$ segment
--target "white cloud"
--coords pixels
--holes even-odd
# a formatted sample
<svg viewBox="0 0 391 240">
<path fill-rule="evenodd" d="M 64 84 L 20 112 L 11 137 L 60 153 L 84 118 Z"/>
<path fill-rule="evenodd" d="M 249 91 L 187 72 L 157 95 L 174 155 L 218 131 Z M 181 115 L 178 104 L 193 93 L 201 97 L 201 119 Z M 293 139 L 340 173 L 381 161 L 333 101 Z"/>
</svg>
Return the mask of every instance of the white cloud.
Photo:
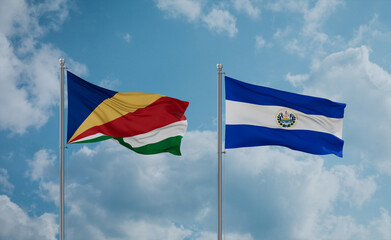
<svg viewBox="0 0 391 240">
<path fill-rule="evenodd" d="M 95 150 L 91 149 L 85 145 L 83 145 L 83 146 L 76 154 L 84 156 L 89 158 L 95 156 L 97 152 Z"/>
<path fill-rule="evenodd" d="M 39 185 L 39 193 L 41 198 L 47 201 L 51 201 L 58 205 L 59 203 L 59 186 L 58 181 L 54 181 L 51 179 L 56 179 L 58 175 L 58 169 L 55 168 L 55 160 L 58 158 L 51 151 L 46 149 L 42 149 L 35 153 L 33 160 L 29 160 L 28 163 L 29 168 L 26 172 L 26 175 L 33 181 L 37 181 Z"/>
<path fill-rule="evenodd" d="M 56 182 L 50 181 L 40 181 L 39 183 L 40 197 L 46 201 L 48 202 L 52 202 L 57 206 L 59 206 L 59 195 L 60 193 L 59 188 L 59 184 L 57 180 Z"/>
<path fill-rule="evenodd" d="M 14 189 L 14 185 L 10 183 L 8 179 L 9 179 L 8 173 L 6 169 L 0 168 L 0 185 L 1 189 L 0 191 L 4 193 L 11 194 L 12 194 Z"/>
<path fill-rule="evenodd" d="M 309 54 L 313 58 L 326 55 L 328 49 L 342 46 L 344 43 L 340 36 L 330 36 L 323 31 L 323 25 L 333 12 L 340 6 L 344 5 L 344 0 L 317 0 L 314 4 L 312 1 L 304 0 L 300 0 L 296 1 L 292 0 L 278 0 L 271 3 L 267 4 L 267 8 L 273 11 L 280 12 L 292 12 L 301 14 L 303 18 L 303 22 L 301 27 L 299 27 L 300 31 L 291 31 L 291 27 L 289 24 L 284 31 L 279 29 L 274 35 L 274 38 L 278 40 L 289 53 L 296 54 L 301 57 L 303 57 Z"/>
<path fill-rule="evenodd" d="M 41 34 L 42 30 L 39 26 L 36 19 L 31 16 L 35 13 L 32 10 L 30 13 L 28 4 L 23 0 L 17 0 L 13 1 L 9 0 L 7 1 L 2 1 L 0 7 L 1 5 L 0 12 L 1 10 L 0 19 L 0 32 L 4 34 L 11 35 L 16 35 L 27 32 L 29 28 L 34 31 L 30 34 Z"/>
<path fill-rule="evenodd" d="M 356 30 L 355 31 L 353 38 L 349 41 L 348 45 L 351 47 L 357 47 L 363 44 L 363 40 L 364 36 L 370 34 L 370 33 L 372 30 L 373 25 L 374 25 L 378 18 L 378 15 L 375 15 L 368 25 L 360 25 L 358 29 Z"/>
<path fill-rule="evenodd" d="M 380 218 L 376 219 L 374 219 L 370 224 L 371 229 L 372 227 L 372 232 L 378 233 L 374 236 L 372 236 L 375 240 L 376 236 L 378 239 L 388 240 L 386 239 L 391 239 L 391 217 L 389 213 L 386 209 L 382 208 L 379 210 L 381 211 L 381 215 Z"/>
<path fill-rule="evenodd" d="M 232 0 L 233 2 L 234 7 L 237 11 L 244 12 L 254 19 L 258 17 L 260 13 L 260 9 L 257 7 L 255 7 L 251 1 L 252 0 Z"/>
<path fill-rule="evenodd" d="M 236 21 L 235 17 L 232 16 L 229 11 L 221 9 L 214 7 L 208 14 L 203 17 L 204 22 L 211 31 L 215 31 L 218 33 L 226 32 L 230 37 L 234 37 L 238 31 L 236 27 Z"/>
<path fill-rule="evenodd" d="M 386 159 L 386 158 L 382 160 L 378 162 L 377 161 L 377 165 L 380 172 L 385 173 L 389 175 L 391 175 L 391 161 Z"/>
<path fill-rule="evenodd" d="M 331 52 L 340 51 L 349 47 L 358 47 L 362 45 L 367 45 L 374 49 L 380 46 L 383 48 L 391 44 L 391 33 L 388 28 L 379 21 L 379 15 L 375 13 L 373 18 L 366 24 L 361 25 L 354 30 L 352 38 L 348 39 L 336 34 L 333 35 L 326 32 L 324 26 L 337 10 L 345 5 L 345 1 L 341 0 L 319 0 L 315 1 L 301 0 L 296 1 L 290 0 L 278 0 L 270 3 L 265 6 L 269 9 L 278 12 L 291 12 L 300 14 L 303 20 L 301 25 L 295 26 L 296 22 L 289 24 L 283 29 L 278 29 L 274 34 L 274 38 L 288 53 L 295 54 L 301 57 L 309 56 L 313 59 L 322 58 Z M 293 31 L 294 28 L 299 30 Z"/>
<path fill-rule="evenodd" d="M 200 16 L 201 14 L 201 2 L 199 1 L 187 0 L 157 0 L 157 7 L 162 10 L 166 12 L 171 16 L 173 17 L 182 16 L 186 17 L 189 21 L 193 21 L 197 20 Z"/>
<path fill-rule="evenodd" d="M 305 94 L 313 95 L 347 103 L 347 107 L 345 111 L 344 128 L 344 136 L 348 137 L 345 141 L 345 147 L 356 153 L 355 156 L 364 161 L 369 161 L 375 164 L 380 172 L 391 175 L 391 165 L 389 160 L 391 139 L 390 135 L 384 134 L 386 132 L 391 132 L 391 128 L 389 124 L 391 120 L 391 74 L 386 71 L 382 68 L 369 60 L 370 50 L 365 46 L 357 48 L 350 48 L 343 51 L 331 54 L 322 60 L 314 62 L 309 75 L 309 80 L 302 84 Z"/>
<path fill-rule="evenodd" d="M 352 39 L 346 44 L 350 47 L 358 47 L 364 44 L 366 45 L 370 45 L 374 40 L 378 40 L 383 41 L 387 44 L 391 44 L 391 32 L 387 31 L 381 30 L 381 25 L 379 21 L 379 15 L 375 14 L 368 24 L 360 25 L 354 32 Z M 372 45 L 376 46 L 375 44 Z"/>
<path fill-rule="evenodd" d="M 0 239 L 27 240 L 57 240 L 56 235 L 58 232 L 58 226 L 56 222 L 56 215 L 48 213 L 45 213 L 38 217 L 29 217 L 18 205 L 11 201 L 8 197 L 4 195 L 0 195 Z"/>
<path fill-rule="evenodd" d="M 336 165 L 330 169 L 326 168 L 321 158 L 288 150 L 278 151 L 273 148 L 263 147 L 238 150 L 231 150 L 227 152 L 226 167 L 227 185 L 237 185 L 227 197 L 228 207 L 236 208 L 237 215 L 232 215 L 232 209 L 230 209 L 231 214 L 228 220 L 233 227 L 239 224 L 249 224 L 269 218 L 269 227 L 262 231 L 270 231 L 271 235 L 278 239 L 352 239 L 360 233 L 359 229 L 363 229 L 367 232 L 375 232 L 367 227 L 355 223 L 355 219 L 351 216 L 340 216 L 334 212 L 335 207 L 342 202 L 349 205 L 348 209 L 360 208 L 369 202 L 378 187 L 373 177 L 359 177 L 360 170 L 353 166 Z M 243 206 L 238 203 L 233 206 L 228 198 L 233 198 L 233 193 L 241 196 Z M 352 219 L 352 224 L 344 225 L 338 225 L 339 221 L 348 220 Z M 339 235 L 345 231 L 352 231 L 352 238 Z M 253 235 L 257 239 L 265 235 L 256 235 L 261 233 Z M 275 229 L 279 229 L 280 233 L 276 234 Z M 251 220 L 246 219 L 252 214 Z M 246 186 L 243 191 L 240 186 Z M 261 214 L 262 218 L 257 216 Z"/>
<path fill-rule="evenodd" d="M 370 233 L 369 229 L 362 225 L 357 223 L 351 216 L 328 216 L 323 223 L 327 228 L 331 229 L 331 231 L 326 231 L 323 228 L 323 239 L 332 240 L 336 239 L 357 240 L 361 240 L 372 239 L 372 235 Z"/>
<path fill-rule="evenodd" d="M 188 131 L 185 135 L 182 145 L 185 150 L 184 154 L 186 154 L 186 159 L 193 161 L 198 161 L 198 160 L 207 158 L 209 154 L 214 152 L 216 150 L 217 144 L 217 137 L 216 132 L 208 131 L 199 131 L 195 130 L 197 131 Z M 199 141 L 199 139 L 203 139 L 203 141 Z M 200 152 L 199 149 L 204 149 Z"/>
<path fill-rule="evenodd" d="M 319 34 L 325 35 L 326 34 L 320 32 L 320 28 L 323 22 L 339 5 L 343 5 L 344 4 L 343 0 L 318 0 L 313 8 L 309 9 L 307 9 L 304 13 L 304 21 L 305 21 L 303 29 L 303 33 L 308 36 L 315 35 L 315 39 L 320 38 L 319 40 L 323 42 L 327 40 L 327 35 L 319 38 Z"/>
<path fill-rule="evenodd" d="M 277 0 L 273 1 L 270 1 L 266 6 L 268 9 L 279 12 L 280 11 L 300 12 L 304 12 L 308 7 L 308 0 Z"/>
<path fill-rule="evenodd" d="M 261 48 L 265 47 L 266 43 L 266 42 L 263 38 L 262 36 L 258 35 L 255 37 L 255 46 L 257 49 L 261 49 Z"/>
<path fill-rule="evenodd" d="M 369 222 L 369 224 L 365 225 L 358 223 L 355 219 L 350 216 L 330 216 L 324 221 L 325 229 L 332 229 L 332 231 L 325 231 L 321 233 L 325 236 L 321 239 L 330 240 L 338 239 L 355 240 L 365 240 L 370 239 L 383 240 L 387 240 L 391 238 L 391 218 L 387 210 L 380 208 L 380 216 L 376 218 Z"/>
<path fill-rule="evenodd" d="M 123 231 L 127 238 L 128 239 L 142 239 L 149 240 L 160 239 L 181 240 L 186 238 L 190 236 L 192 232 L 188 229 L 186 229 L 182 226 L 176 226 L 172 223 L 165 222 L 161 223 L 154 223 L 143 221 L 136 221 L 132 220 L 128 221 L 122 223 L 120 227 Z"/>
<path fill-rule="evenodd" d="M 333 170 L 333 173 L 338 176 L 341 182 L 343 182 L 341 192 L 341 196 L 343 200 L 349 202 L 350 205 L 355 205 L 360 208 L 364 202 L 368 201 L 377 189 L 377 185 L 372 176 L 365 179 L 359 179 L 355 170 L 354 166 L 337 165 Z"/>
<path fill-rule="evenodd" d="M 186 133 L 182 147 L 183 157 L 175 157 L 169 154 L 163 154 L 148 156 L 136 154 L 111 141 L 105 141 L 92 148 L 83 147 L 70 156 L 70 162 L 75 163 L 69 166 L 69 179 L 67 204 L 69 211 L 68 216 L 70 224 L 69 237 L 73 239 L 108 239 L 116 235 L 118 240 L 125 239 L 137 239 L 140 235 L 144 239 L 154 239 L 158 236 L 167 239 L 196 239 L 202 232 L 215 230 L 210 228 L 215 221 L 215 213 L 211 210 L 215 208 L 214 194 L 214 186 L 208 184 L 214 180 L 215 152 L 216 132 L 209 132 L 191 131 Z M 200 225 L 202 229 L 194 228 L 194 224 Z M 240 239 L 252 239 L 250 238 L 236 238 Z M 83 229 L 78 228 L 83 225 Z"/>
<path fill-rule="evenodd" d="M 119 80 L 115 78 L 110 78 L 112 79 L 104 79 L 100 81 L 98 85 L 104 88 L 111 89 L 113 90 L 114 89 L 120 85 L 120 81 Z"/>
<path fill-rule="evenodd" d="M 21 134 L 25 132 L 26 128 L 32 126 L 39 127 L 46 123 L 48 117 L 48 107 L 54 105 L 56 102 L 45 102 L 46 98 L 52 100 L 56 95 L 51 88 L 53 86 L 52 81 L 57 78 L 57 74 L 52 76 L 50 80 L 46 78 L 48 74 L 54 73 L 56 69 L 48 67 L 47 70 L 42 71 L 42 78 L 35 79 L 31 79 L 27 71 L 26 73 L 28 63 L 21 60 L 15 55 L 14 50 L 6 38 L 0 34 L 0 82 L 2 86 L 0 90 L 0 129 L 9 129 L 14 132 Z M 35 87 L 40 86 L 42 81 L 48 81 L 48 91 L 42 91 L 42 97 L 36 93 L 40 90 Z M 46 52 L 42 52 L 38 50 L 38 55 L 46 55 L 46 59 L 54 60 L 53 55 L 55 55 L 52 51 Z M 31 61 L 34 65 L 36 55 Z M 39 70 L 31 69 L 33 74 Z"/>
<path fill-rule="evenodd" d="M 68 15 L 68 10 L 66 2 L 62 0 L 54 1 L 46 1 L 33 5 L 21 0 L 13 1 L 6 0 L 0 2 L 0 74 L 0 82 L 1 86 L 0 93 L 0 129 L 9 130 L 14 133 L 22 134 L 30 127 L 34 127 L 38 128 L 45 124 L 51 115 L 51 110 L 53 106 L 57 105 L 59 93 L 59 70 L 58 59 L 65 54 L 52 46 L 39 41 L 44 34 L 49 31 L 55 29 L 65 20 Z M 41 25 L 43 18 L 48 20 L 46 25 Z"/>
<path fill-rule="evenodd" d="M 74 60 L 71 58 L 67 58 L 65 63 L 66 65 L 72 73 L 74 73 L 79 76 L 84 76 L 88 74 L 88 70 L 86 65 L 78 62 Z"/>
<path fill-rule="evenodd" d="M 303 57 L 304 57 L 307 49 L 302 45 L 301 41 L 295 38 L 292 39 L 287 41 L 285 44 L 284 48 L 290 53 L 296 53 L 298 56 Z"/>
<path fill-rule="evenodd" d="M 167 239 L 215 239 L 216 179 L 216 133 L 207 131 L 188 131 L 184 138 L 182 148 L 183 157 L 175 157 L 169 154 L 163 154 L 147 156 L 136 154 L 111 141 L 105 141 L 91 148 L 84 146 L 70 155 L 69 180 L 67 195 L 68 216 L 70 224 L 68 234 L 73 239 L 109 239 L 115 236 L 117 240 L 135 238 L 141 235 L 153 240 L 157 233 Z M 225 168 L 226 209 L 227 239 L 242 239 L 247 240 L 265 238 L 272 236 L 283 239 L 332 239 L 345 231 L 349 232 L 351 239 L 361 233 L 380 234 L 386 230 L 388 215 L 383 213 L 378 218 L 367 220 L 367 225 L 361 225 L 348 213 L 367 206 L 378 187 L 373 176 L 364 176 L 361 167 L 338 165 L 327 168 L 322 158 L 286 149 L 273 147 L 260 147 L 243 149 L 229 150 L 224 158 Z M 346 208 L 346 215 L 337 215 L 335 209 L 340 204 Z M 54 182 L 54 175 L 39 184 L 42 190 L 46 183 Z M 385 226 L 380 228 L 369 227 L 376 221 L 377 226 Z M 253 223 L 258 223 L 258 228 L 251 227 Z M 155 230 L 145 233 L 146 228 Z M 50 160 L 50 154 L 44 158 Z"/>
<path fill-rule="evenodd" d="M 210 208 L 212 207 L 208 206 L 200 210 L 196 216 L 195 215 L 195 220 L 199 222 L 202 222 L 206 216 L 210 214 L 212 209 Z"/>
<path fill-rule="evenodd" d="M 123 35 L 123 39 L 126 43 L 130 43 L 131 39 L 131 35 L 128 33 L 127 33 Z"/>
<path fill-rule="evenodd" d="M 207 14 L 205 14 L 203 9 L 202 9 L 204 1 L 182 0 L 157 0 L 157 7 L 161 10 L 169 14 L 169 16 L 174 17 L 182 16 L 186 18 L 189 22 L 197 23 L 201 21 L 212 31 L 219 33 L 227 33 L 229 37 L 234 37 L 238 31 L 236 27 L 236 19 L 228 10 L 220 8 L 225 6 L 221 3 L 220 7 L 214 6 L 211 11 Z M 250 10 L 249 6 L 248 6 L 242 10 L 251 12 L 248 14 L 255 14 L 256 9 Z"/>
<path fill-rule="evenodd" d="M 29 170 L 27 171 L 27 175 L 34 181 L 42 180 L 47 178 L 47 174 L 53 170 L 54 166 L 54 161 L 56 160 L 56 156 L 52 154 L 49 150 L 43 149 L 41 150 L 40 150 L 34 154 L 34 159 L 30 161 L 28 161 Z"/>
<path fill-rule="evenodd" d="M 289 81 L 292 85 L 296 87 L 297 86 L 308 80 L 309 76 L 308 74 L 303 74 L 291 75 L 290 71 L 287 75 L 286 73 L 285 79 Z"/>
<path fill-rule="evenodd" d="M 223 233 L 223 239 L 228 240 L 253 240 L 253 237 L 249 234 L 230 233 L 226 234 Z M 214 232 L 201 232 L 193 239 L 196 240 L 214 240 L 217 238 L 217 234 Z"/>
</svg>

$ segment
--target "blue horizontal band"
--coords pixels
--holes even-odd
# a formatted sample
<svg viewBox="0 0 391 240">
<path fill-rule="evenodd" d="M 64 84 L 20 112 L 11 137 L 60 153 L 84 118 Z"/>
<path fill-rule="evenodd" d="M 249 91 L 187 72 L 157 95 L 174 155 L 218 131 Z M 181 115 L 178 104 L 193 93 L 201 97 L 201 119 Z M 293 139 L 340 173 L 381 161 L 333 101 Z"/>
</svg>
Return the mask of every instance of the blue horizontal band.
<svg viewBox="0 0 391 240">
<path fill-rule="evenodd" d="M 287 92 L 265 87 L 246 83 L 226 76 L 225 79 L 226 99 L 229 100 L 249 103 L 261 105 L 268 105 L 285 107 L 293 109 L 307 114 L 318 115 L 334 118 L 343 118 L 346 105 L 347 104 L 334 102 L 327 99 L 303 95 Z"/>
<path fill-rule="evenodd" d="M 250 125 L 226 125 L 225 140 L 225 149 L 257 146 L 274 145 L 287 147 L 291 149 L 318 155 L 333 154 L 339 157 L 342 157 L 342 152 L 344 141 L 330 134 L 306 130 L 292 130 L 276 129 Z"/>
</svg>

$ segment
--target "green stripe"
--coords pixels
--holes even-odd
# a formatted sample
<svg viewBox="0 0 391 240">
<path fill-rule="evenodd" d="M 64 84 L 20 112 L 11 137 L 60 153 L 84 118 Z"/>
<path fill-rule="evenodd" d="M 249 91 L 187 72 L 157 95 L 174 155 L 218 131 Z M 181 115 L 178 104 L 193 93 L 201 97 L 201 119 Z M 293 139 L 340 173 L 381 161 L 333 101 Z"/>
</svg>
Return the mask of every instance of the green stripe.
<svg viewBox="0 0 391 240">
<path fill-rule="evenodd" d="M 134 148 L 129 144 L 124 141 L 122 137 L 113 137 L 104 135 L 96 138 L 72 143 L 70 144 L 86 143 L 90 143 L 102 141 L 109 139 L 113 139 L 117 140 L 120 144 L 140 154 L 144 154 L 147 155 L 160 153 L 167 152 L 171 153 L 174 155 L 181 156 L 180 147 L 181 141 L 183 137 L 184 136 L 177 136 L 168 138 L 156 143 L 145 145 L 141 147 Z"/>
<path fill-rule="evenodd" d="M 149 155 L 150 154 L 155 154 L 159 153 L 168 152 L 174 155 L 181 156 L 180 147 L 181 141 L 183 137 L 184 136 L 174 136 L 176 137 L 171 137 L 156 143 L 145 145 L 141 147 L 135 148 L 134 148 L 129 144 L 124 141 L 123 138 L 117 137 L 113 138 L 115 139 L 122 145 L 138 153 L 143 154 Z"/>
</svg>

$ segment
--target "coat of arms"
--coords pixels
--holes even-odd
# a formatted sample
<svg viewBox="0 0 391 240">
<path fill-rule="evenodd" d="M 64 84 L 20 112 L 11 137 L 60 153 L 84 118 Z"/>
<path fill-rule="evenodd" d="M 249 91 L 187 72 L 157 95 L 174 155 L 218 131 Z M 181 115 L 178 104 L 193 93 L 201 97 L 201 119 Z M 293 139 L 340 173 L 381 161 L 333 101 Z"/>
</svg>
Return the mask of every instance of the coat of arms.
<svg viewBox="0 0 391 240">
<path fill-rule="evenodd" d="M 276 121 L 279 127 L 286 128 L 291 128 L 296 125 L 297 121 L 297 116 L 292 110 L 288 109 L 282 109 L 277 113 L 276 117 Z"/>
</svg>

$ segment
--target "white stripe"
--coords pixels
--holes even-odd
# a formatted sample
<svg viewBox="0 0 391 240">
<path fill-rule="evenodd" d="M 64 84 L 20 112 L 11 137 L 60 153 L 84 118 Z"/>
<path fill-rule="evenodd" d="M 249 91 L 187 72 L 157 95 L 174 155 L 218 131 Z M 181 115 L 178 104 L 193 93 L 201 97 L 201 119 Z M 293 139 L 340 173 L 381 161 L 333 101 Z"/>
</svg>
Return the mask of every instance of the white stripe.
<svg viewBox="0 0 391 240">
<path fill-rule="evenodd" d="M 146 133 L 130 137 L 123 138 L 124 141 L 129 144 L 134 148 L 141 147 L 145 145 L 146 145 L 159 142 L 170 137 L 181 136 L 185 134 L 187 127 L 187 120 L 182 120 L 184 121 L 178 121 L 160 128 L 158 128 Z"/>
<path fill-rule="evenodd" d="M 95 133 L 97 134 L 90 135 L 85 137 L 72 142 L 73 143 L 75 143 L 88 140 L 94 139 L 105 135 L 101 133 Z"/>
<path fill-rule="evenodd" d="M 160 128 L 155 129 L 149 132 L 131 137 L 124 138 L 122 139 L 133 147 L 140 147 L 149 144 L 158 142 L 170 137 L 179 136 L 183 136 L 186 131 L 187 127 L 187 120 L 179 121 L 165 126 Z M 71 143 L 75 143 L 88 140 L 91 140 L 105 135 L 101 133 L 98 133 L 79 139 Z"/>
<path fill-rule="evenodd" d="M 271 128 L 280 128 L 276 120 L 277 113 L 282 109 L 287 108 L 280 106 L 267 106 L 234 101 L 226 100 L 226 124 L 237 125 L 253 125 Z M 289 109 L 297 115 L 296 125 L 291 128 L 283 128 L 286 130 L 308 130 L 328 133 L 332 134 L 341 139 L 342 139 L 342 132 L 343 118 L 331 118 L 320 115 L 309 115 L 293 109 Z"/>
</svg>

